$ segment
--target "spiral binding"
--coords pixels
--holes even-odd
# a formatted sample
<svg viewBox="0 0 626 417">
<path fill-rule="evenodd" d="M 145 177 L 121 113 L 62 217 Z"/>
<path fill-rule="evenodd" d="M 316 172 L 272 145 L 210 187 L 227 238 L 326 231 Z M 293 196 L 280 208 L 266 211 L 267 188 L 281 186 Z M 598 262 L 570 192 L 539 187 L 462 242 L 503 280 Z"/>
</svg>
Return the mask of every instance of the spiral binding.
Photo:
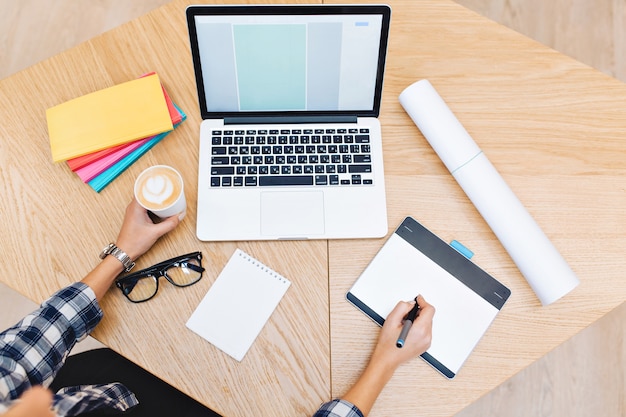
<svg viewBox="0 0 626 417">
<path fill-rule="evenodd" d="M 276 278 L 282 283 L 285 284 L 289 281 L 284 277 L 255 258 L 243 251 L 243 250 L 239 249 L 239 256 L 246 260 L 254 266 L 259 268 L 263 271 Z"/>
</svg>

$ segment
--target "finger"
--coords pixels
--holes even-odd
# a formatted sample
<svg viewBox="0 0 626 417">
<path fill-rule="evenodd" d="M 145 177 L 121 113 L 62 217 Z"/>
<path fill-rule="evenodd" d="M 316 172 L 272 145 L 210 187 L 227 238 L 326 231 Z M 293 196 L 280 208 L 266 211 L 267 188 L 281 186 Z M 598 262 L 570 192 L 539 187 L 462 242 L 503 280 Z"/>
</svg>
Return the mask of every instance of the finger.
<svg viewBox="0 0 626 417">
<path fill-rule="evenodd" d="M 420 313 L 418 319 L 419 320 L 427 320 L 432 321 L 433 318 L 435 313 L 435 308 L 425 300 L 423 296 L 419 295 L 417 299 L 417 301 L 420 307 Z"/>
<path fill-rule="evenodd" d="M 177 227 L 180 222 L 180 220 L 179 215 L 173 215 L 165 219 L 156 225 L 160 233 L 160 235 L 163 235 L 171 231 Z"/>
<path fill-rule="evenodd" d="M 395 325 L 401 325 L 404 318 L 413 307 L 415 302 L 409 302 L 399 301 L 396 305 L 392 311 L 388 314 L 387 321 L 389 321 Z"/>
<path fill-rule="evenodd" d="M 142 207 L 136 199 L 137 198 L 133 198 L 128 205 L 127 208 L 128 211 L 147 211 L 146 209 Z"/>
</svg>

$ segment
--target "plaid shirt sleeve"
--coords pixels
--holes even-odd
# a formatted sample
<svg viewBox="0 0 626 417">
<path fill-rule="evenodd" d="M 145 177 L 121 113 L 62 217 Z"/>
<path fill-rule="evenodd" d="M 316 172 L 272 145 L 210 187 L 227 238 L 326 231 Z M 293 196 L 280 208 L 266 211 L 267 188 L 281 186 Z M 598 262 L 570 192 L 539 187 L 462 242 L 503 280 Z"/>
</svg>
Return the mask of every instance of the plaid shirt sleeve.
<svg viewBox="0 0 626 417">
<path fill-rule="evenodd" d="M 10 408 L 13 402 L 26 390 L 35 385 L 49 386 L 75 344 L 85 338 L 102 319 L 103 313 L 98 304 L 94 293 L 86 284 L 78 282 L 58 291 L 42 304 L 39 309 L 30 314 L 14 326 L 0 334 L 0 414 Z M 57 416 L 74 416 L 85 412 L 106 409 L 110 411 L 122 412 L 138 404 L 136 397 L 123 384 L 111 383 L 63 388 L 54 395 L 53 408 Z"/>
<path fill-rule="evenodd" d="M 335 399 L 322 405 L 313 417 L 364 417 L 361 411 L 354 405 L 344 400 L 339 399 Z"/>
<path fill-rule="evenodd" d="M 59 291 L 43 302 L 39 309 L 28 315 L 18 323 L 0 334 L 0 403 L 16 399 L 26 390 L 34 385 L 48 386 L 64 362 L 74 344 L 85 338 L 99 322 L 103 315 L 93 292 L 86 284 L 78 282 Z"/>
</svg>

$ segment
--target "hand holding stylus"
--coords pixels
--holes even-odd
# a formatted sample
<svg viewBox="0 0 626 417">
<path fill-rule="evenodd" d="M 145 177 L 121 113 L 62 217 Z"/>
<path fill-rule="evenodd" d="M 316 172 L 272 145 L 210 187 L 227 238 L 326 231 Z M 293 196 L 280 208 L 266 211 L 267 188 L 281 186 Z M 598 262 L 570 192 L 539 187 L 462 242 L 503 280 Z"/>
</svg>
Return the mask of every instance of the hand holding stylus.
<svg viewBox="0 0 626 417">
<path fill-rule="evenodd" d="M 378 339 L 376 346 L 368 364 L 361 376 L 349 391 L 344 395 L 343 399 L 358 406 L 365 416 L 370 411 L 375 399 L 394 373 L 399 365 L 425 352 L 430 346 L 432 335 L 432 321 L 436 310 L 421 295 L 416 298 L 415 303 L 400 301 L 389 314 L 386 319 Z M 403 328 L 410 315 L 414 320 L 404 339 L 403 349 L 398 349 L 396 344 L 398 332 Z"/>
<path fill-rule="evenodd" d="M 418 301 L 418 295 L 415 299 L 415 304 L 409 313 L 408 313 L 403 322 L 403 326 L 399 336 L 396 342 L 396 347 L 401 348 L 404 346 L 406 338 L 411 327 L 416 318 L 419 316 L 420 308 Z"/>
</svg>

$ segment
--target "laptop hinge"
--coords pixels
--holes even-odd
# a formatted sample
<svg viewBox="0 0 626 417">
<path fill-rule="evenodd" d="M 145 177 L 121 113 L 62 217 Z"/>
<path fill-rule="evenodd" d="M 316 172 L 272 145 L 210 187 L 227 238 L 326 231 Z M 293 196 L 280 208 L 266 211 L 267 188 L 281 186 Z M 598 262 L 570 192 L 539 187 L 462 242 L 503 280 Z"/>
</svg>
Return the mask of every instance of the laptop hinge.
<svg viewBox="0 0 626 417">
<path fill-rule="evenodd" d="M 314 124 L 327 123 L 357 123 L 357 116 L 347 115 L 343 115 L 339 116 L 266 116 L 268 117 L 259 116 L 224 117 L 224 125 L 235 124 L 297 124 L 310 123 Z"/>
</svg>

